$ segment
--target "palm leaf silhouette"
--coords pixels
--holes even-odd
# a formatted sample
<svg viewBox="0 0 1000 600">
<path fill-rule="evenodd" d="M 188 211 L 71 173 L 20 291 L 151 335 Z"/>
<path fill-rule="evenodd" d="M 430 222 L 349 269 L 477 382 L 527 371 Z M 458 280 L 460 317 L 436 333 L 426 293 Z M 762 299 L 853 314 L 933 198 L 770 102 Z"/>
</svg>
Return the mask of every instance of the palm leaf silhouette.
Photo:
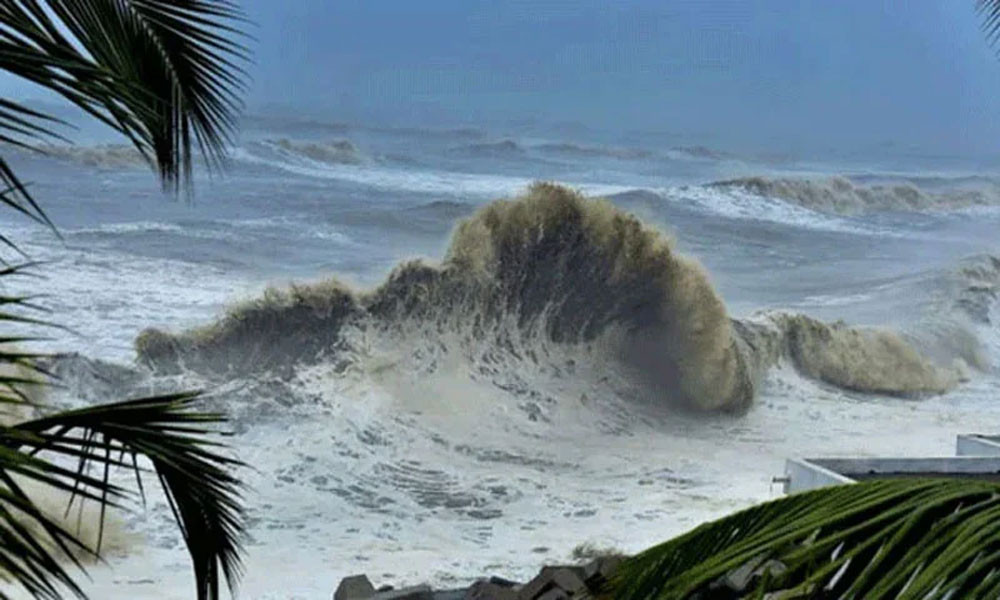
<svg viewBox="0 0 1000 600">
<path fill-rule="evenodd" d="M 52 326 L 32 297 L 0 293 L 0 320 L 11 333 L 0 338 L 0 463 L 0 581 L 19 585 L 35 598 L 60 599 L 66 590 L 82 599 L 86 595 L 63 565 L 68 561 L 82 568 L 78 554 L 100 554 L 101 534 L 92 548 L 37 506 L 23 485 L 28 481 L 70 493 L 73 502 L 96 502 L 100 507 L 101 533 L 106 509 L 125 506 L 132 492 L 111 482 L 111 469 L 122 468 L 134 471 L 141 496 L 143 474 L 152 473 L 164 491 L 180 527 L 193 563 L 198 599 L 218 599 L 223 578 L 232 587 L 238 579 L 243 525 L 239 482 L 232 473 L 240 464 L 212 439 L 224 417 L 196 410 L 196 392 L 132 400 L 59 413 L 34 405 L 30 388 L 52 382 L 38 355 L 21 349 L 39 337 L 21 331 Z M 167 191 L 191 190 L 192 160 L 196 148 L 210 169 L 222 168 L 244 88 L 247 53 L 239 26 L 245 22 L 236 4 L 225 0 L 0 0 L 0 69 L 47 89 L 126 137 L 155 170 Z M 0 145 L 42 151 L 44 143 L 62 140 L 66 124 L 56 117 L 13 100 L 0 98 Z M 34 221 L 56 229 L 6 159 L 0 155 L 0 203 Z M 27 260 L 10 238 L 0 234 L 0 244 L 19 257 L 16 263 L 0 258 L 0 283 L 31 272 L 36 265 Z M 28 407 L 43 414 L 38 419 L 16 420 Z"/>
<path fill-rule="evenodd" d="M 699 527 L 686 534 L 645 551 L 625 563 L 611 583 L 608 596 L 622 600 L 740 598 L 794 598 L 917 599 L 997 598 L 1000 593 L 1000 483 L 968 479 L 890 479 L 819 489 L 765 503 Z"/>
</svg>

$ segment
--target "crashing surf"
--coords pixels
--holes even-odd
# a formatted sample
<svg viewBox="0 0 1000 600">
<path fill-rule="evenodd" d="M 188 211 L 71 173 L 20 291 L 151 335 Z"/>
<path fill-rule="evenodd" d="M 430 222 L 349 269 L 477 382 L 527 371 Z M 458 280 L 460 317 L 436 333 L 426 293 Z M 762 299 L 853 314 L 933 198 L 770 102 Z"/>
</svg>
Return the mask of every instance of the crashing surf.
<svg viewBox="0 0 1000 600">
<path fill-rule="evenodd" d="M 537 183 L 521 198 L 493 202 L 458 224 L 444 260 L 439 265 L 414 260 L 398 266 L 381 285 L 369 291 L 356 291 L 334 280 L 270 290 L 257 299 L 238 305 L 213 324 L 177 334 L 148 329 L 136 341 L 140 362 L 161 373 L 196 372 L 213 379 L 235 378 L 262 372 L 291 373 L 297 365 L 325 363 L 343 371 L 365 353 L 362 338 L 423 355 L 438 352 L 461 357 L 479 376 L 498 381 L 497 368 L 530 362 L 555 369 L 571 355 L 585 354 L 592 364 L 642 383 L 647 396 L 667 405 L 703 411 L 740 411 L 750 407 L 763 374 L 777 363 L 788 362 L 803 376 L 856 392 L 905 396 L 944 393 L 968 376 L 964 366 L 935 363 L 903 336 L 886 330 L 829 324 L 799 314 L 771 312 L 733 320 L 700 263 L 677 252 L 671 239 L 603 200 L 590 199 L 555 184 Z"/>
</svg>

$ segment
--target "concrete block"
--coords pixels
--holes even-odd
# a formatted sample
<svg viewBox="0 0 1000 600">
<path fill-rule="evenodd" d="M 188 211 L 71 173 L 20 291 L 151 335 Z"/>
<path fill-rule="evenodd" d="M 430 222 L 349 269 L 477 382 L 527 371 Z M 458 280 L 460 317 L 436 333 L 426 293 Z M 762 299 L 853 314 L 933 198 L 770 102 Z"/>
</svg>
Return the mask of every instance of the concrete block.
<svg viewBox="0 0 1000 600">
<path fill-rule="evenodd" d="M 610 579 L 624 560 L 622 557 L 614 556 L 598 557 L 584 566 L 584 581 L 587 587 L 591 591 L 597 591 Z"/>
<path fill-rule="evenodd" d="M 346 577 L 342 580 L 338 586 L 333 596 L 333 600 L 365 600 L 374 598 L 376 594 L 376 590 L 365 574 Z"/>
<path fill-rule="evenodd" d="M 956 454 L 959 456 L 1000 456 L 1000 437 L 975 434 L 963 434 L 957 436 L 956 445 Z"/>
<path fill-rule="evenodd" d="M 711 584 L 711 589 L 725 589 L 735 592 L 741 593 L 745 591 L 757 573 L 757 567 L 764 562 L 765 556 L 761 555 L 752 559 L 740 566 L 730 571 Z"/>
<path fill-rule="evenodd" d="M 854 480 L 815 462 L 815 459 L 787 459 L 785 468 L 784 493 L 788 494 L 820 487 L 853 483 Z"/>
<path fill-rule="evenodd" d="M 890 457 L 790 459 L 786 461 L 786 493 L 877 478 L 923 477 L 970 478 L 991 481 L 1000 481 L 1000 455 L 988 456 L 971 456 L 911 458 Z"/>
<path fill-rule="evenodd" d="M 478 581 L 469 588 L 465 595 L 465 600 L 517 600 L 518 594 L 516 590 L 511 586 L 507 586 L 499 585 L 490 581 Z"/>
<path fill-rule="evenodd" d="M 540 600 L 549 592 L 554 590 L 563 592 L 568 597 L 584 594 L 587 590 L 584 580 L 585 573 L 582 567 L 572 566 L 544 567 L 536 577 L 524 585 L 518 593 L 517 600 Z M 551 600 L 547 596 L 544 600 Z"/>
</svg>

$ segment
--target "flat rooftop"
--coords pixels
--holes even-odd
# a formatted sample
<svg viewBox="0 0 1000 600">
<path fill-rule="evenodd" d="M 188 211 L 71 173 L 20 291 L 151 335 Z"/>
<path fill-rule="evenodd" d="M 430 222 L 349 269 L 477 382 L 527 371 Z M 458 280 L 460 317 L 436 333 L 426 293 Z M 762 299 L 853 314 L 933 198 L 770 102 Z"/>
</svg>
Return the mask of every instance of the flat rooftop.
<svg viewBox="0 0 1000 600">
<path fill-rule="evenodd" d="M 789 459 L 786 463 L 785 476 L 783 480 L 785 493 L 789 493 L 828 486 L 881 478 L 892 479 L 926 477 L 975 479 L 1000 482 L 1000 450 L 995 456 L 971 455 L 948 457 L 909 458 L 905 457 L 865 458 L 817 458 Z"/>
</svg>

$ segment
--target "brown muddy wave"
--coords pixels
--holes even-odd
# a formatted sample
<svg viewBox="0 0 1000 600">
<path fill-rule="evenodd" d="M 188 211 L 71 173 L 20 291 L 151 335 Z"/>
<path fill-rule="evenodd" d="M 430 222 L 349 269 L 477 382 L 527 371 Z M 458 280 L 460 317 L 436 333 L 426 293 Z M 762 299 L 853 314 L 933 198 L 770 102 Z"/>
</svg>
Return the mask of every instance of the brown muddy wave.
<svg viewBox="0 0 1000 600">
<path fill-rule="evenodd" d="M 555 184 L 537 183 L 518 199 L 494 201 L 457 225 L 447 254 L 439 265 L 415 260 L 399 265 L 382 285 L 369 291 L 355 291 L 334 280 L 267 291 L 263 296 L 234 307 L 214 323 L 178 334 L 148 329 L 135 341 L 140 362 L 161 373 L 191 370 L 213 379 L 235 378 L 263 372 L 289 373 L 299 364 L 350 362 L 358 330 L 415 352 L 446 345 L 472 362 L 502 355 L 504 365 L 548 360 L 554 347 L 589 355 L 591 368 L 625 374 L 667 404 L 700 410 L 743 410 L 751 405 L 764 371 L 785 360 L 805 376 L 855 391 L 897 395 L 941 393 L 958 383 L 961 372 L 933 364 L 901 337 L 886 331 L 823 323 L 798 314 L 770 313 L 733 321 L 700 263 L 679 253 L 670 238 L 603 200 L 590 199 Z"/>
<path fill-rule="evenodd" d="M 822 213 L 842 215 L 858 215 L 874 212 L 910 212 L 951 210 L 980 206 L 991 206 L 1000 204 L 1000 192 L 992 185 L 970 187 L 964 186 L 945 191 L 930 191 L 922 189 L 908 182 L 866 185 L 854 182 L 847 178 L 837 176 L 822 178 L 785 178 L 751 177 L 715 182 L 707 185 L 711 188 L 735 189 L 761 196 L 779 199 L 795 205 Z"/>
</svg>

